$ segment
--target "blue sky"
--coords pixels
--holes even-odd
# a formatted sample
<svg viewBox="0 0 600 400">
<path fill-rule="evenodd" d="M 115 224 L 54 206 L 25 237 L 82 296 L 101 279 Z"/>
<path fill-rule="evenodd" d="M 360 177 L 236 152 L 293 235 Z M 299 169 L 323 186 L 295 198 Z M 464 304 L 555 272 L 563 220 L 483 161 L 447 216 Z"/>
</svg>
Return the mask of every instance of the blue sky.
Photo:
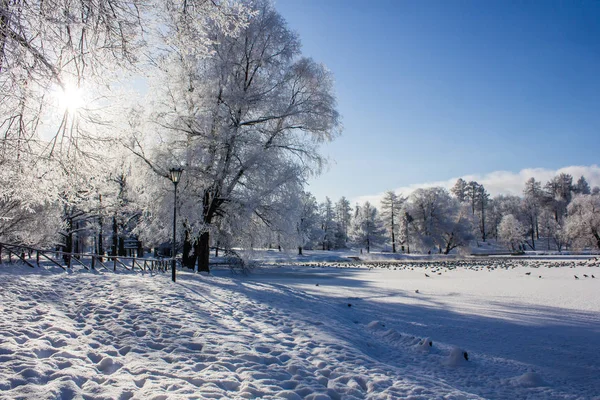
<svg viewBox="0 0 600 400">
<path fill-rule="evenodd" d="M 428 1 L 276 0 L 275 6 L 301 38 L 305 55 L 325 64 L 335 75 L 337 96 L 344 127 L 343 135 L 322 149 L 333 161 L 328 171 L 310 182 L 310 189 L 320 201 L 327 195 L 336 200 L 343 195 L 353 198 L 426 182 L 442 181 L 465 175 L 484 175 L 496 171 L 518 172 L 527 168 L 543 168 L 553 170 L 570 165 L 590 165 L 600 163 L 600 1 Z"/>
</svg>

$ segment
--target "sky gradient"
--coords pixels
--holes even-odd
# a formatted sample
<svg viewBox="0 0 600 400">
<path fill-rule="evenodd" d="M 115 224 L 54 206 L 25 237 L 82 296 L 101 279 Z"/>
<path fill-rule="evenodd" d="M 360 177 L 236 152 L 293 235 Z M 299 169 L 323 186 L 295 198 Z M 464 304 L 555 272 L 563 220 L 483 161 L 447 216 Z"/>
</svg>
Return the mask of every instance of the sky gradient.
<svg viewBox="0 0 600 400">
<path fill-rule="evenodd" d="M 335 75 L 337 97 L 344 127 L 343 135 L 322 149 L 332 161 L 330 168 L 322 176 L 311 180 L 309 190 L 321 200 L 328 196 L 335 200 L 343 195 L 351 199 L 426 182 L 438 182 L 466 175 L 485 175 L 497 171 L 517 172 L 529 168 L 559 169 L 565 166 L 598 164 L 600 145 L 600 1 L 434 1 L 276 0 L 275 6 L 302 40 L 304 54 L 326 65 Z"/>
</svg>

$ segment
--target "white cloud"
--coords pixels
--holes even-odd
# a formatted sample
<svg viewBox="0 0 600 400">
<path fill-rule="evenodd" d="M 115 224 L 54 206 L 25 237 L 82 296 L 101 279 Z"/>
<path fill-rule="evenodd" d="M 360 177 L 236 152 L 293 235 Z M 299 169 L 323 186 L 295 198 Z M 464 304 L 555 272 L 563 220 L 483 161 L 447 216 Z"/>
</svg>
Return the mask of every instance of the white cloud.
<svg viewBox="0 0 600 400">
<path fill-rule="evenodd" d="M 516 173 L 508 171 L 496 171 L 482 175 L 465 175 L 460 177 L 456 177 L 446 180 L 414 184 L 407 186 L 398 188 L 394 190 L 397 194 L 407 196 L 417 189 L 439 186 L 449 189 L 455 184 L 458 178 L 462 178 L 467 181 L 474 180 L 483 185 L 492 196 L 503 194 L 521 195 L 525 182 L 532 177 L 544 183 L 559 173 L 566 173 L 573 176 L 574 184 L 583 175 L 591 187 L 600 186 L 600 167 L 596 164 L 589 166 L 569 166 L 554 170 L 539 168 L 524 169 Z M 368 201 L 378 206 L 381 198 L 384 192 L 376 194 L 362 196 L 352 199 L 352 204 Z"/>
</svg>

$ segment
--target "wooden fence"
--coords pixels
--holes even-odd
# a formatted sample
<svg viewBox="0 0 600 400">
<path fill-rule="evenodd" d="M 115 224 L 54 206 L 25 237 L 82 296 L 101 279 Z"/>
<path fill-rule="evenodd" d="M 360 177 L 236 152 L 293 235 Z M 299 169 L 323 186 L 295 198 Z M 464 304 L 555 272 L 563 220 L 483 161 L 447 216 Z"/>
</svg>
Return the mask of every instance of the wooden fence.
<svg viewBox="0 0 600 400">
<path fill-rule="evenodd" d="M 19 245 L 4 243 L 0 243 L 0 265 L 6 258 L 10 263 L 13 259 L 18 260 L 33 268 L 41 267 L 43 262 L 50 263 L 59 267 L 66 271 L 76 265 L 80 266 L 88 270 L 94 270 L 100 267 L 107 270 L 115 272 L 119 269 L 123 269 L 129 271 L 145 271 L 164 272 L 170 269 L 172 264 L 172 258 L 167 258 L 163 259 L 131 257 L 111 256 L 87 253 L 71 253 L 54 250 L 45 250 L 23 245 Z"/>
</svg>

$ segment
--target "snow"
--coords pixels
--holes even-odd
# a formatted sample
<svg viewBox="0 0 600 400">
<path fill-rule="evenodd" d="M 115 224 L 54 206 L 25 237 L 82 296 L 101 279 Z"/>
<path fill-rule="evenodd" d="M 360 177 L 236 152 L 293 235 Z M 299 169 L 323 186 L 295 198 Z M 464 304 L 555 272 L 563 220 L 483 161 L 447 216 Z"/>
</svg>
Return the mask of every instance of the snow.
<svg viewBox="0 0 600 400">
<path fill-rule="evenodd" d="M 287 262 L 270 252 L 262 256 L 262 266 L 249 275 L 232 275 L 227 268 L 215 269 L 211 276 L 180 272 L 174 285 L 169 274 L 94 272 L 79 270 L 68 273 L 50 268 L 34 269 L 18 264 L 0 264 L 0 399 L 186 399 L 190 398 L 377 399 L 401 398 L 422 399 L 594 399 L 600 392 L 600 342 L 600 271 L 596 262 L 558 259 L 547 260 L 471 259 L 453 264 L 434 261 L 360 264 L 344 263 L 330 255 L 291 257 Z M 318 258 L 338 261 L 317 263 Z"/>
</svg>

